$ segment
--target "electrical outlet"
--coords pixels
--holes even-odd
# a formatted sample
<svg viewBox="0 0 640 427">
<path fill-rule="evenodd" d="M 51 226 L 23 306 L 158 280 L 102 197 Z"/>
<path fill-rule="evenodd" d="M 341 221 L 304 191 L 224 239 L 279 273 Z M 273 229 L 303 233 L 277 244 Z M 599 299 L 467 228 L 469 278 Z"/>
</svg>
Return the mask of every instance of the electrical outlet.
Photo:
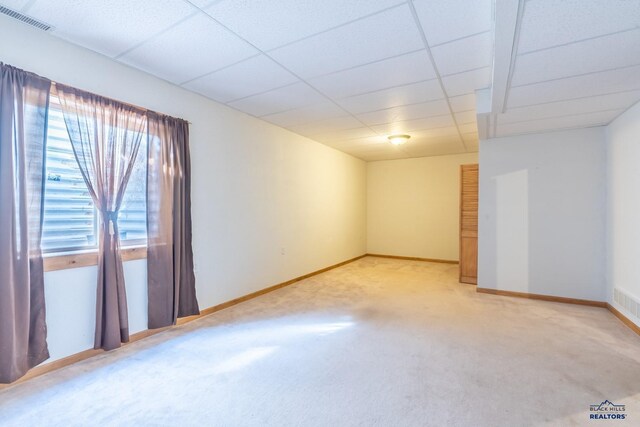
<svg viewBox="0 0 640 427">
<path fill-rule="evenodd" d="M 280 248 L 280 251 L 281 255 L 285 255 L 285 248 L 281 247 L 283 248 Z"/>
</svg>

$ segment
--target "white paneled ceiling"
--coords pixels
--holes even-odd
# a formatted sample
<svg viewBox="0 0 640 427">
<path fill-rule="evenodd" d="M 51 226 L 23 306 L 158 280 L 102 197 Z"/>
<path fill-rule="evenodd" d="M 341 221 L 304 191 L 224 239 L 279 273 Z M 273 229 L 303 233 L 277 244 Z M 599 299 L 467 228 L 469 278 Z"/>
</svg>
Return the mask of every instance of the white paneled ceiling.
<svg viewBox="0 0 640 427">
<path fill-rule="evenodd" d="M 414 2 L 418 17 L 428 40 L 431 46 L 437 46 L 452 41 L 478 34 L 488 32 L 492 29 L 492 0 L 416 0 Z"/>
<path fill-rule="evenodd" d="M 225 103 L 265 92 L 298 82 L 298 78 L 264 54 L 259 54 L 229 66 L 205 74 L 191 80 L 185 81 L 183 86 L 189 89 L 202 94 L 220 102 Z"/>
<path fill-rule="evenodd" d="M 270 56 L 302 78 L 309 78 L 343 70 L 411 52 L 423 47 L 418 30 L 413 23 L 413 18 L 407 5 L 402 5 L 359 19 L 355 21 L 270 51 Z"/>
<path fill-rule="evenodd" d="M 504 45 L 513 44 L 513 51 L 496 49 L 494 56 L 494 76 L 487 100 L 492 104 L 479 114 L 480 134 L 482 138 L 565 129 L 606 125 L 640 99 L 640 0 L 523 0 L 519 1 L 495 0 L 494 42 L 497 47 L 501 36 L 506 39 Z M 508 78 L 496 79 L 496 70 L 502 70 Z"/>
<path fill-rule="evenodd" d="M 573 76 L 577 73 L 581 75 L 636 65 L 640 55 L 640 28 L 629 31 L 625 31 L 559 46 L 517 55 L 516 65 L 511 84 L 516 87 L 539 82 L 560 79 Z"/>
<path fill-rule="evenodd" d="M 519 40 L 519 53 L 526 53 L 556 46 L 560 46 L 635 28 L 640 24 L 640 3 L 636 0 L 534 0 L 527 2 L 525 12 L 521 22 L 522 28 Z"/>
<path fill-rule="evenodd" d="M 478 151 L 478 129 L 483 137 L 499 136 L 606 124 L 640 98 L 640 0 L 188 0 L 0 0 L 2 5 L 52 25 L 54 35 L 103 54 L 256 117 L 369 161 Z M 400 147 L 390 145 L 385 137 L 394 133 L 410 133 L 411 141 Z M 477 91 L 483 89 L 488 107 L 477 113 Z"/>
<path fill-rule="evenodd" d="M 389 88 L 436 78 L 436 73 L 424 50 L 420 50 L 409 53 L 358 66 L 344 70 L 319 76 L 308 80 L 311 85 L 333 99 L 338 100 L 351 96 L 368 93 Z M 440 91 L 439 97 L 443 96 Z"/>
<path fill-rule="evenodd" d="M 118 59 L 125 63 L 156 75 L 177 84 L 192 80 L 209 73 L 213 70 L 223 69 L 253 56 L 258 55 L 259 51 L 249 44 L 230 33 L 223 27 L 202 14 L 197 14 L 180 22 L 176 25 L 158 35 L 119 55 Z M 215 52 L 215 54 L 203 54 L 203 52 Z"/>
<path fill-rule="evenodd" d="M 404 2 L 399 0 L 255 0 L 201 0 L 190 2 L 201 7 L 210 4 L 204 11 L 222 22 L 232 31 L 241 37 L 252 41 L 259 49 L 267 51 L 349 24 L 360 19 L 386 10 Z"/>
<path fill-rule="evenodd" d="M 192 6 L 182 1 L 168 0 L 140 0 L 136 1 L 124 0 L 85 0 L 81 1 L 71 0 L 40 0 L 28 2 L 22 11 L 26 14 L 54 26 L 54 35 L 111 57 L 115 57 L 154 37 L 158 36 L 178 25 L 184 20 L 196 17 L 196 12 Z"/>
</svg>

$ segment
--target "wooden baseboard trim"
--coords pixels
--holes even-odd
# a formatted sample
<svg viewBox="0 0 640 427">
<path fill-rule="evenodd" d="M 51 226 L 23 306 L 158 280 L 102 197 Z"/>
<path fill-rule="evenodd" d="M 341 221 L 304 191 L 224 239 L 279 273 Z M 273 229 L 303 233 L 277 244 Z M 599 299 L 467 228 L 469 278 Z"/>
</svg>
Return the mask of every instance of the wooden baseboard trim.
<svg viewBox="0 0 640 427">
<path fill-rule="evenodd" d="M 516 292 L 476 287 L 476 292 L 502 296 L 514 297 L 565 303 L 574 304 L 604 308 L 610 311 L 615 316 L 625 325 L 637 334 L 640 335 L 640 327 L 633 322 L 618 310 L 610 304 L 606 302 L 562 297 Z"/>
<path fill-rule="evenodd" d="M 640 335 L 640 327 L 633 322 L 618 310 L 610 304 L 608 302 L 605 307 L 624 324 L 632 330 L 637 334 Z"/>
<path fill-rule="evenodd" d="M 477 277 L 460 276 L 459 281 L 461 283 L 472 285 L 477 285 Z"/>
<path fill-rule="evenodd" d="M 603 308 L 607 308 L 607 302 L 571 298 L 555 296 L 537 294 L 500 290 L 476 287 L 476 292 L 502 296 L 506 296 L 555 302 L 591 306 Z"/>
<path fill-rule="evenodd" d="M 179 325 L 183 324 L 201 317 L 206 316 L 227 308 L 252 299 L 290 285 L 297 282 L 325 272 L 350 263 L 365 257 L 368 255 L 365 254 L 319 270 L 313 272 L 263 289 L 212 307 L 201 310 L 201 315 L 192 316 L 179 319 L 177 323 Z"/>
<path fill-rule="evenodd" d="M 276 290 L 311 277 L 342 266 L 363 258 L 368 255 L 365 254 L 336 264 L 295 278 L 229 301 L 218 305 L 201 310 L 201 314 L 178 319 L 177 325 L 182 325 L 230 307 Z M 7 388 L 34 378 L 79 362 L 104 353 L 104 350 L 89 349 L 49 363 L 35 367 L 25 375 L 19 379 L 9 384 L 0 384 L 0 390 Z M 128 343 L 123 343 L 124 346 L 140 340 L 163 332 L 173 327 L 172 326 L 162 328 L 145 330 L 131 335 Z"/>
<path fill-rule="evenodd" d="M 438 263 L 455 264 L 459 264 L 459 261 L 455 260 L 434 259 L 430 258 L 411 257 L 403 256 L 390 255 L 378 254 L 373 254 L 369 253 L 364 256 L 394 259 L 407 260 L 417 261 L 432 262 Z"/>
</svg>

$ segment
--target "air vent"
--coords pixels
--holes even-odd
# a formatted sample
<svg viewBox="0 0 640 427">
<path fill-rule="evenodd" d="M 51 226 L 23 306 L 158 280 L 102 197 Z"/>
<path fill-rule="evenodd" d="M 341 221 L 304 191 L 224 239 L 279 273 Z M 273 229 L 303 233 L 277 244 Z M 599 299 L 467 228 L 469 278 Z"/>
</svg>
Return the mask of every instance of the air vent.
<svg viewBox="0 0 640 427">
<path fill-rule="evenodd" d="M 616 287 L 614 290 L 614 301 L 626 310 L 630 314 L 633 316 L 635 321 L 640 321 L 640 302 L 634 297 L 633 297 L 621 289 Z"/>
<path fill-rule="evenodd" d="M 31 26 L 35 27 L 44 31 L 48 31 L 53 28 L 45 23 L 25 15 L 16 11 L 12 10 L 0 5 L 0 13 L 1 13 L 10 17 L 18 20 Z"/>
</svg>

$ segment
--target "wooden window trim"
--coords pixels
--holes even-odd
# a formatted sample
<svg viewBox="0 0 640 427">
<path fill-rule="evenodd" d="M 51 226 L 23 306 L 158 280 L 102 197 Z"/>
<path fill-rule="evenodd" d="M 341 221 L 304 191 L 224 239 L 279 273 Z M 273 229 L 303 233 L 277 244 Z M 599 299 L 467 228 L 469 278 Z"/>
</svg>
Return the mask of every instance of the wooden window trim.
<svg viewBox="0 0 640 427">
<path fill-rule="evenodd" d="M 88 252 L 81 252 L 47 256 L 45 255 L 43 259 L 45 272 L 75 268 L 97 265 L 98 257 L 97 251 L 92 251 Z M 130 247 L 122 248 L 121 251 L 122 261 L 129 261 L 143 259 L 147 258 L 147 250 L 146 246 L 141 246 L 137 247 Z"/>
</svg>

